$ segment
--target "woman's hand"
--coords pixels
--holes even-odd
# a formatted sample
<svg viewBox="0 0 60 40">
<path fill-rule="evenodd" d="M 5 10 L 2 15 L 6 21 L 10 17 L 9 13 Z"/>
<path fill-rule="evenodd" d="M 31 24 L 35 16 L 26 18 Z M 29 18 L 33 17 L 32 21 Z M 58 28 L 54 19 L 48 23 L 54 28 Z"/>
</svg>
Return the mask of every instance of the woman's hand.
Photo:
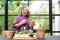
<svg viewBox="0 0 60 40">
<path fill-rule="evenodd" d="M 23 19 L 21 23 L 24 24 L 26 23 L 26 19 L 24 19 L 24 21 Z"/>
</svg>

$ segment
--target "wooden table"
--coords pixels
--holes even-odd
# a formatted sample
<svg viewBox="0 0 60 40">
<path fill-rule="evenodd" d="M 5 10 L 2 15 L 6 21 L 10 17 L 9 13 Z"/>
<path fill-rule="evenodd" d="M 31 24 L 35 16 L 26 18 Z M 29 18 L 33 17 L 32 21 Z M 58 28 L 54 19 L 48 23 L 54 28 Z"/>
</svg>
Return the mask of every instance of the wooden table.
<svg viewBox="0 0 60 40">
<path fill-rule="evenodd" d="M 13 37 L 13 40 L 36 40 L 36 38 L 34 37 Z"/>
</svg>

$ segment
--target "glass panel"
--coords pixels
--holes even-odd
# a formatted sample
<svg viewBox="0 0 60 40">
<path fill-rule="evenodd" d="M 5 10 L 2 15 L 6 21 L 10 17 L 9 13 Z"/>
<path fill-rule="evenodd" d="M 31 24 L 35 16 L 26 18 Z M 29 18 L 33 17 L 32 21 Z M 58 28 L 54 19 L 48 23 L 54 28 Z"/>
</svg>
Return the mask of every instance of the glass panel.
<svg viewBox="0 0 60 40">
<path fill-rule="evenodd" d="M 47 16 L 30 16 L 30 20 L 37 22 L 37 26 L 40 26 L 36 28 L 41 28 L 42 29 L 43 28 L 47 30 L 48 28 L 49 30 L 49 17 Z M 38 25 L 38 23 L 39 23 L 39 24 Z M 35 28 L 35 27 L 34 26 L 34 28 Z"/>
<path fill-rule="evenodd" d="M 4 16 L 0 16 L 0 36 L 5 27 L 5 23 Z"/>
<path fill-rule="evenodd" d="M 0 14 L 4 14 L 5 12 L 5 2 L 2 0 L 0 2 Z"/>
<path fill-rule="evenodd" d="M 27 6 L 28 1 L 14 1 L 10 3 L 10 1 L 8 1 L 8 14 L 15 14 L 20 15 L 21 9 L 21 7 L 26 6 Z"/>
<path fill-rule="evenodd" d="M 8 29 L 11 29 L 15 18 L 17 17 L 15 16 L 8 16 Z"/>
<path fill-rule="evenodd" d="M 52 25 L 54 31 L 55 29 L 55 16 L 52 16 Z"/>
<path fill-rule="evenodd" d="M 32 15 L 33 14 L 49 14 L 49 1 L 29 1 L 29 9 Z M 28 1 L 13 1 L 11 4 L 9 0 L 8 4 L 9 14 L 17 14 L 18 15 L 20 13 L 22 5 L 23 6 L 28 6 Z M 12 11 L 11 12 L 11 10 L 12 10 Z"/>
<path fill-rule="evenodd" d="M 49 1 L 30 1 L 29 8 L 29 9 L 32 15 L 33 14 L 49 14 Z"/>
<path fill-rule="evenodd" d="M 60 31 L 60 16 L 53 16 L 53 20 L 52 23 L 53 29 L 52 27 L 53 31 Z"/>
<path fill-rule="evenodd" d="M 60 23 L 59 19 L 60 21 L 60 16 L 56 15 L 58 16 L 52 16 L 53 18 L 52 23 L 52 27 L 53 31 L 60 31 Z M 59 10 L 60 6 L 59 8 L 60 4 L 59 6 L 60 1 L 59 3 L 60 0 L 52 0 L 52 5 L 53 3 L 52 8 L 53 15 L 54 14 L 60 14 L 60 8 Z M 57 32 L 52 34 L 55 35 L 53 36 L 58 35 L 59 37 L 60 33 Z"/>
<path fill-rule="evenodd" d="M 52 13 L 55 14 L 59 14 L 60 10 L 59 7 L 60 9 L 60 0 L 52 0 Z"/>
<path fill-rule="evenodd" d="M 53 34 L 53 36 L 59 36 L 60 35 L 60 31 L 58 32 L 55 31 Z"/>
<path fill-rule="evenodd" d="M 51 36 L 50 33 L 45 33 L 46 38 L 47 36 Z"/>
<path fill-rule="evenodd" d="M 55 14 L 55 1 L 52 1 L 52 13 Z"/>
<path fill-rule="evenodd" d="M 4 30 L 5 26 L 5 16 L 2 16 L 2 14 L 5 14 L 5 4 L 4 0 L 0 0 L 0 16 L 1 14 L 0 19 L 0 35 L 2 35 L 2 31 Z"/>
</svg>

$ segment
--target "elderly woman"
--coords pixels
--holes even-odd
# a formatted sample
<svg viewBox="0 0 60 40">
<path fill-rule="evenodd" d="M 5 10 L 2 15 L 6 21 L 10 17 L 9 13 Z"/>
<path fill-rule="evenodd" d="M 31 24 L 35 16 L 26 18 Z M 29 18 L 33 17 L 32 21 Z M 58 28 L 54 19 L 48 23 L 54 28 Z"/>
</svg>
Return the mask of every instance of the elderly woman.
<svg viewBox="0 0 60 40">
<path fill-rule="evenodd" d="M 18 31 L 19 32 L 23 31 L 24 29 L 29 30 L 29 9 L 26 7 L 22 7 L 21 14 L 21 15 L 16 17 L 13 24 L 13 28 L 16 28 Z"/>
</svg>

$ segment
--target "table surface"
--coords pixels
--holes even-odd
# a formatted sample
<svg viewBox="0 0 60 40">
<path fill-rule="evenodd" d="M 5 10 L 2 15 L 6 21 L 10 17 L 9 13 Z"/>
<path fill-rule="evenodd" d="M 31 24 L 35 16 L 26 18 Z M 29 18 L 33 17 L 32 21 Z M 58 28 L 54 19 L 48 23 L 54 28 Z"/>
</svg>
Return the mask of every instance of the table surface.
<svg viewBox="0 0 60 40">
<path fill-rule="evenodd" d="M 40 40 L 34 37 L 13 37 L 14 40 Z M 45 40 L 60 40 L 60 36 L 48 36 L 43 39 Z"/>
<path fill-rule="evenodd" d="M 20 37 L 16 38 L 18 37 L 13 37 L 13 39 L 7 39 L 6 36 L 1 36 L 0 34 L 0 40 L 11 40 L 18 39 L 16 40 L 20 39 L 24 39 L 22 38 L 27 39 L 35 39 L 37 38 L 29 37 Z M 44 38 L 46 39 L 44 40 L 60 40 L 60 36 L 48 36 Z"/>
<path fill-rule="evenodd" d="M 0 40 L 14 40 L 12 39 L 5 38 L 7 37 L 3 35 L 0 35 Z"/>
</svg>

